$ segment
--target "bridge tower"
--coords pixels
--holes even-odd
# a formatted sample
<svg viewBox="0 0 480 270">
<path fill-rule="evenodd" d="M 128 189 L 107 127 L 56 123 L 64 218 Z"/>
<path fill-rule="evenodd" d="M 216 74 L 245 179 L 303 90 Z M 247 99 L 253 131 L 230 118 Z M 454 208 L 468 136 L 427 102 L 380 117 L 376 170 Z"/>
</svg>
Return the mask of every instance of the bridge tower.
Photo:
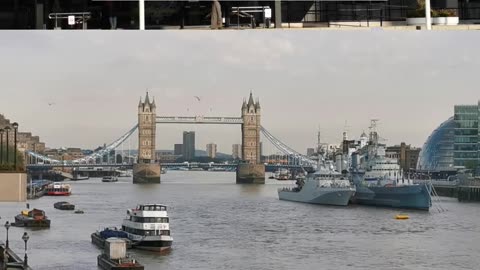
<svg viewBox="0 0 480 270">
<path fill-rule="evenodd" d="M 242 156 L 243 162 L 237 167 L 237 176 L 236 183 L 254 183 L 263 184 L 265 181 L 265 166 L 261 164 L 260 133 L 261 123 L 260 125 L 261 115 L 261 110 L 259 100 L 255 102 L 253 98 L 253 94 L 251 92 L 247 103 L 244 99 L 241 110 L 241 117 L 243 121 L 241 128 L 242 136 Z"/>
<path fill-rule="evenodd" d="M 156 148 L 155 146 L 156 124 L 156 106 L 154 98 L 151 103 L 147 91 L 144 102 L 143 103 L 141 97 L 138 106 L 138 161 L 133 167 L 133 183 L 160 183 L 160 176 L 161 172 L 160 168 L 160 164 L 155 162 L 155 152 Z"/>
</svg>

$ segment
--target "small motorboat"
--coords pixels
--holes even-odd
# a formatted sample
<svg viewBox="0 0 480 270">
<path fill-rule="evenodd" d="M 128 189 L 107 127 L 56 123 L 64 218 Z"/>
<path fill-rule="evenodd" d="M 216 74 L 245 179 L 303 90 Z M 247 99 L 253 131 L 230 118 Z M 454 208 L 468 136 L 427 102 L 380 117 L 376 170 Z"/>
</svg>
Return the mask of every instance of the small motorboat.
<svg viewBox="0 0 480 270">
<path fill-rule="evenodd" d="M 402 220 L 410 219 L 409 218 L 409 216 L 405 214 L 397 214 L 395 217 L 395 219 Z"/>
<path fill-rule="evenodd" d="M 88 174 L 87 176 L 76 175 L 70 180 L 75 181 L 84 180 L 88 180 L 89 178 Z"/>
<path fill-rule="evenodd" d="M 30 211 L 29 210 L 25 210 L 21 211 L 21 213 L 15 217 L 15 222 L 11 224 L 14 226 L 23 227 L 50 227 L 50 221 L 45 214 L 46 213 L 42 210 L 38 209 L 34 209 Z"/>
<path fill-rule="evenodd" d="M 91 234 L 91 240 L 93 244 L 102 249 L 104 249 L 105 245 L 105 241 L 110 238 L 125 239 L 126 243 L 126 248 L 132 248 L 132 243 L 128 238 L 128 234 L 125 232 L 116 228 L 117 227 L 112 227 L 110 228 L 106 228 L 100 231 L 97 231 Z"/>
<path fill-rule="evenodd" d="M 105 176 L 102 178 L 102 182 L 117 182 L 118 180 L 119 179 L 115 176 Z"/>
<path fill-rule="evenodd" d="M 75 209 L 75 205 L 69 203 L 64 201 L 62 201 L 60 202 L 54 203 L 54 208 L 61 210 L 73 210 Z"/>
</svg>

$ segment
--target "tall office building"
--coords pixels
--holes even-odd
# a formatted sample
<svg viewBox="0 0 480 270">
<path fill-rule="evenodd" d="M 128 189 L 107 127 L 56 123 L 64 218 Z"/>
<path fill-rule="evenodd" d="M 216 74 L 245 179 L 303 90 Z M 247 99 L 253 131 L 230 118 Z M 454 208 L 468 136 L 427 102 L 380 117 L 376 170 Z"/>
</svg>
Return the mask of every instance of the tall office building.
<svg viewBox="0 0 480 270">
<path fill-rule="evenodd" d="M 174 155 L 183 155 L 183 144 L 174 144 Z"/>
<path fill-rule="evenodd" d="M 206 148 L 207 156 L 211 158 L 215 158 L 216 157 L 217 149 L 217 145 L 214 143 L 210 143 L 206 145 Z"/>
<path fill-rule="evenodd" d="M 242 148 L 241 144 L 233 144 L 232 147 L 232 158 L 235 159 L 240 159 L 242 158 L 241 154 L 242 152 Z"/>
<path fill-rule="evenodd" d="M 193 160 L 195 157 L 195 132 L 193 131 L 184 131 L 183 134 L 183 149 L 182 154 L 184 159 L 187 160 Z"/>
<path fill-rule="evenodd" d="M 454 166 L 464 166 L 469 169 L 476 169 L 480 164 L 480 150 L 479 146 L 480 142 L 480 131 L 479 127 L 480 113 L 480 101 L 475 105 L 455 105 L 454 110 L 455 131 L 454 136 Z"/>
</svg>

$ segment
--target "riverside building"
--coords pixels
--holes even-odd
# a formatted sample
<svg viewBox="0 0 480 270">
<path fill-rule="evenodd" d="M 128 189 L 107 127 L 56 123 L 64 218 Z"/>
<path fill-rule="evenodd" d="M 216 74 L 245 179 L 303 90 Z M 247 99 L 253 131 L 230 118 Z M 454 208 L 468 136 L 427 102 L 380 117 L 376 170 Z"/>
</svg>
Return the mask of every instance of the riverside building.
<svg viewBox="0 0 480 270">
<path fill-rule="evenodd" d="M 319 27 L 343 25 L 358 26 L 362 24 L 393 25 L 404 24 L 409 12 L 415 10 L 417 4 L 415 0 L 357 1 L 279 1 L 219 1 L 221 7 L 222 27 L 230 28 L 243 27 L 263 27 L 269 25 L 287 27 Z M 52 29 L 56 28 L 67 29 L 139 29 L 139 1 L 102 1 L 80 0 L 1 0 L 0 5 L 0 29 Z M 145 29 L 185 28 L 211 25 L 208 14 L 212 11 L 212 1 L 145 1 Z M 476 0 L 431 0 L 431 6 L 435 9 L 450 9 L 456 12 L 461 21 L 472 23 L 478 22 L 480 18 L 480 2 Z M 75 24 L 69 26 L 68 15 L 76 13 Z"/>
<path fill-rule="evenodd" d="M 479 127 L 480 113 L 480 101 L 474 105 L 455 105 L 454 110 L 454 115 L 443 123 L 437 128 L 432 133 L 427 139 L 420 153 L 417 165 L 417 169 L 422 170 L 440 170 L 464 168 L 473 170 L 479 173 L 480 169 L 480 131 Z"/>
</svg>

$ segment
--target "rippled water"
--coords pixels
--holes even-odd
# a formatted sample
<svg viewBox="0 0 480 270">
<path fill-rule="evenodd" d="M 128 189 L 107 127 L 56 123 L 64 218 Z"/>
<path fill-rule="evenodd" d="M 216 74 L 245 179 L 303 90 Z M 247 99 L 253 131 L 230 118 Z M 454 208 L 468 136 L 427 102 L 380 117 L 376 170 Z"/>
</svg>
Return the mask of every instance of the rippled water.
<svg viewBox="0 0 480 270">
<path fill-rule="evenodd" d="M 360 206 L 334 207 L 279 201 L 275 190 L 287 184 L 270 179 L 265 185 L 235 185 L 235 173 L 213 172 L 179 172 L 171 171 L 162 176 L 162 185 L 132 185 L 130 179 L 122 178 L 116 183 L 102 183 L 100 179 L 72 182 L 73 194 L 67 200 L 86 212 L 80 215 L 54 209 L 52 204 L 65 198 L 45 197 L 32 201 L 30 206 L 45 210 L 52 221 L 51 229 L 27 230 L 31 236 L 29 243 L 29 261 L 34 269 L 97 269 L 96 256 L 101 252 L 90 241 L 90 233 L 104 226 L 120 226 L 128 207 L 135 207 L 137 203 L 148 202 L 164 203 L 170 206 L 171 229 L 174 240 L 173 249 L 169 254 L 161 255 L 145 251 L 131 250 L 135 257 L 149 269 L 364 269 L 479 269 L 480 261 L 480 203 L 459 203 L 454 199 L 442 197 L 442 206 L 449 210 L 442 213 L 433 212 L 401 211 L 410 215 L 410 220 L 394 220 L 398 210 Z M 0 203 L 1 223 L 10 220 L 23 208 L 24 204 Z M 23 243 L 21 239 L 24 229 L 11 227 L 9 235 L 11 248 L 23 257 Z"/>
</svg>

